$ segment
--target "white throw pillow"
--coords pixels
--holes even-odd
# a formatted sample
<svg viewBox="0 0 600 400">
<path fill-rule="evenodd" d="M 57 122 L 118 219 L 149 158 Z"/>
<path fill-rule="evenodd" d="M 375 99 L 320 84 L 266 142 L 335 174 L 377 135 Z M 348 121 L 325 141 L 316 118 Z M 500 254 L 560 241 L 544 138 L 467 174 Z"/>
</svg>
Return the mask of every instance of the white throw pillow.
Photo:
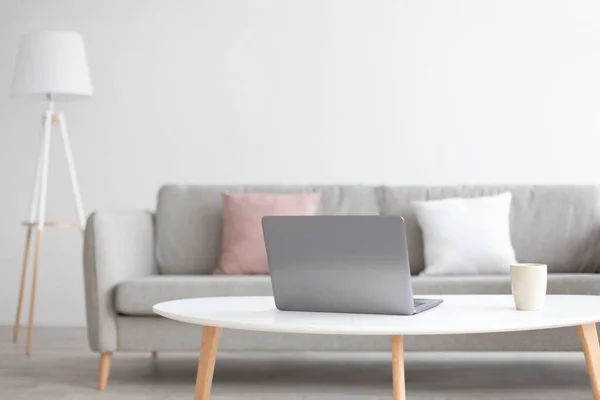
<svg viewBox="0 0 600 400">
<path fill-rule="evenodd" d="M 413 207 L 423 234 L 425 261 L 426 266 L 423 275 L 462 275 L 491 274 L 510 274 L 510 264 L 517 262 L 510 238 L 509 218 L 512 195 L 507 192 L 499 195 L 474 198 L 452 198 L 440 200 L 414 202 Z"/>
</svg>

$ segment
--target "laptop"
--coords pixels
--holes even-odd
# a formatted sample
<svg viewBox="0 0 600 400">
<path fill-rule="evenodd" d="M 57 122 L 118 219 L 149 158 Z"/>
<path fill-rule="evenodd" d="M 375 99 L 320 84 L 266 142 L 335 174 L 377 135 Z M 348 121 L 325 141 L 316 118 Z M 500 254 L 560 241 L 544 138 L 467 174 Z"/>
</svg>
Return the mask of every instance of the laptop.
<svg viewBox="0 0 600 400">
<path fill-rule="evenodd" d="M 398 216 L 267 216 L 262 219 L 262 224 L 276 307 L 280 310 L 289 311 L 403 315 L 413 315 L 440 305 L 441 299 L 413 299 L 404 219 Z"/>
</svg>

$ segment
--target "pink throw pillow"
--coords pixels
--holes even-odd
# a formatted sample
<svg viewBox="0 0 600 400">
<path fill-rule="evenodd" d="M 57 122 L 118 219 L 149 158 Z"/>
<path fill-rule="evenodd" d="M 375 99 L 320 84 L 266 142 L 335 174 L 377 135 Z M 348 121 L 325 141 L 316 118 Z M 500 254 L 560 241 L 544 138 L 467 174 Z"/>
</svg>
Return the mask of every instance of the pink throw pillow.
<svg viewBox="0 0 600 400">
<path fill-rule="evenodd" d="M 214 274 L 240 275 L 247 274 L 269 274 L 268 264 L 262 229 L 262 217 L 267 216 L 290 215 L 315 215 L 321 198 L 320 193 L 276 194 L 241 193 L 222 193 L 224 222 L 223 231 L 222 250 L 219 267 L 215 270 Z"/>
</svg>

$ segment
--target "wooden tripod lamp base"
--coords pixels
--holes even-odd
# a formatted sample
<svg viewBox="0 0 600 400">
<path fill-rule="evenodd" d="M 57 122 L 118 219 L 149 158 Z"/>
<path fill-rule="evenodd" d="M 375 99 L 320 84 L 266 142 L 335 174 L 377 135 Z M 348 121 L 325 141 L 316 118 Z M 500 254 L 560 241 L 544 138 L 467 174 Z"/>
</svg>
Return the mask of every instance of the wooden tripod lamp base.
<svg viewBox="0 0 600 400">
<path fill-rule="evenodd" d="M 29 220 L 22 223 L 27 229 L 26 234 L 18 302 L 13 330 L 13 342 L 17 343 L 19 335 L 20 321 L 27 275 L 32 235 L 35 231 L 35 241 L 33 263 L 33 273 L 31 281 L 31 289 L 29 309 L 29 316 L 26 347 L 26 355 L 31 354 L 38 272 L 40 261 L 41 239 L 45 227 L 62 228 L 78 228 L 83 232 L 85 225 L 85 217 L 69 139 L 65 119 L 63 113 L 54 113 L 52 101 L 43 119 L 44 129 L 38 159 Z M 50 145 L 52 130 L 52 125 L 57 125 L 60 131 L 63 142 L 78 217 L 79 221 L 45 221 Z"/>
<path fill-rule="evenodd" d="M 48 107 L 43 118 L 43 134 L 41 139 L 29 219 L 24 223 L 27 228 L 18 303 L 12 340 L 17 341 L 19 332 L 21 310 L 28 264 L 31 236 L 35 231 L 35 247 L 31 288 L 31 297 L 26 352 L 30 355 L 34 318 L 35 300 L 42 234 L 45 227 L 79 227 L 83 232 L 85 219 L 64 113 L 54 111 L 54 101 L 81 100 L 91 97 L 93 92 L 83 37 L 78 32 L 62 31 L 42 31 L 23 35 L 20 40 L 15 62 L 14 74 L 10 92 L 12 97 L 17 97 L 45 101 Z M 46 201 L 52 125 L 58 126 L 62 139 L 78 216 L 78 225 L 64 221 L 46 222 Z"/>
</svg>

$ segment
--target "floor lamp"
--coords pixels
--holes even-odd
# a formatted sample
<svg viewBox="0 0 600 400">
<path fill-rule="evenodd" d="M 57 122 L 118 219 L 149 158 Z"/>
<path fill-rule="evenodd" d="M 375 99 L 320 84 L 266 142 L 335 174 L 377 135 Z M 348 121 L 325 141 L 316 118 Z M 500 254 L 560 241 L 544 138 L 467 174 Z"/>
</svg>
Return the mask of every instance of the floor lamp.
<svg viewBox="0 0 600 400">
<path fill-rule="evenodd" d="M 32 233 L 35 233 L 35 244 L 26 350 L 26 354 L 30 356 L 34 322 L 35 302 L 42 233 L 45 227 L 74 227 L 83 230 L 85 226 L 85 217 L 64 114 L 55 110 L 54 106 L 55 102 L 83 99 L 91 96 L 93 92 L 86 57 L 84 43 L 81 35 L 73 32 L 55 31 L 48 31 L 22 36 L 16 60 L 11 96 L 47 101 L 47 109 L 43 118 L 43 133 L 41 139 L 29 218 L 24 224 L 27 229 L 18 301 L 12 341 L 17 342 L 19 331 L 22 304 L 25 288 Z M 53 125 L 58 126 L 63 142 L 78 218 L 77 223 L 62 221 L 51 222 L 46 220 L 46 200 L 51 138 Z"/>
</svg>

